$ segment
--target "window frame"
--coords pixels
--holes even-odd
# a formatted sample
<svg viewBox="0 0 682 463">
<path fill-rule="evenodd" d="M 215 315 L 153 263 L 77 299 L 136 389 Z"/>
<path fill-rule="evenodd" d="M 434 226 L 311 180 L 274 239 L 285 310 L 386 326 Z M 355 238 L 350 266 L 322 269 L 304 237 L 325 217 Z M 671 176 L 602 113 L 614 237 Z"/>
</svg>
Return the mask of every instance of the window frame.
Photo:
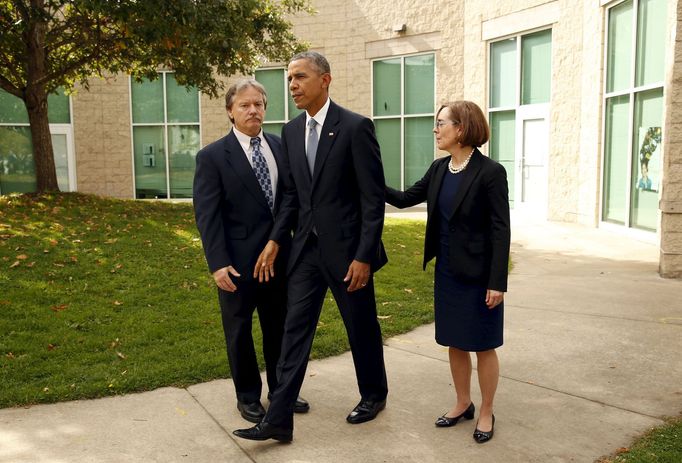
<svg viewBox="0 0 682 463">
<path fill-rule="evenodd" d="M 406 158 L 405 151 L 405 119 L 431 117 L 435 124 L 436 115 L 438 71 L 436 50 L 429 51 L 387 56 L 377 57 L 370 60 L 370 94 L 371 116 L 372 121 L 381 120 L 391 120 L 400 119 L 400 189 L 406 189 L 405 180 L 405 162 Z M 433 111 L 430 113 L 418 113 L 406 115 L 405 110 L 406 99 L 405 94 L 405 59 L 417 56 L 426 56 L 429 55 L 433 56 L 434 64 L 433 68 L 434 80 Z M 388 60 L 390 59 L 401 59 L 400 80 L 401 97 L 400 106 L 400 113 L 396 115 L 375 116 L 374 111 L 374 62 Z M 432 158 L 436 159 L 438 149 L 434 141 Z"/>
<path fill-rule="evenodd" d="M 73 122 L 73 101 L 70 94 L 63 94 L 68 99 L 69 115 L 69 123 L 48 123 L 50 135 L 63 135 L 66 137 L 67 151 L 67 173 L 69 186 L 66 191 L 70 192 L 77 191 L 77 180 L 74 137 Z M 18 122 L 14 123 L 0 122 L 0 127 L 29 127 L 30 131 L 30 122 Z M 4 194 L 0 188 L 0 195 Z M 34 152 L 31 153 L 34 157 Z"/>
<path fill-rule="evenodd" d="M 145 199 L 175 201 L 192 198 L 171 198 L 169 139 L 168 132 L 170 126 L 194 126 L 199 128 L 199 147 L 202 146 L 203 135 L 201 122 L 202 118 L 201 91 L 197 88 L 197 98 L 198 122 L 168 122 L 168 98 L 166 80 L 166 74 L 175 74 L 174 70 L 161 70 L 157 72 L 162 84 L 162 90 L 163 114 L 164 122 L 143 122 L 135 123 L 133 119 L 133 77 L 128 75 L 130 131 L 132 173 L 132 194 L 134 199 Z M 166 198 L 138 198 L 137 193 L 135 159 L 135 146 L 134 129 L 137 127 L 163 127 L 164 153 L 165 164 Z"/>
<path fill-rule="evenodd" d="M 603 62 L 601 108 L 601 132 L 600 167 L 598 215 L 598 221 L 599 227 L 616 232 L 624 232 L 642 241 L 652 242 L 660 232 L 660 207 L 657 212 L 657 221 L 655 230 L 633 225 L 632 209 L 633 199 L 633 159 L 636 95 L 647 91 L 661 89 L 665 106 L 665 80 L 643 85 L 636 86 L 637 68 L 637 48 L 639 9 L 640 0 L 632 0 L 632 16 L 631 57 L 629 81 L 630 85 L 625 89 L 607 92 L 608 83 L 609 21 L 610 10 L 624 3 L 629 0 L 621 0 L 603 5 L 604 36 L 603 45 Z M 615 97 L 628 95 L 628 119 L 626 165 L 625 190 L 624 217 L 623 224 L 608 220 L 604 218 L 605 198 L 607 185 L 605 176 L 607 135 L 606 131 L 607 115 L 606 109 L 608 100 Z M 661 145 L 661 168 L 663 164 L 664 151 Z M 661 193 L 660 188 L 658 192 L 659 200 Z"/>
</svg>

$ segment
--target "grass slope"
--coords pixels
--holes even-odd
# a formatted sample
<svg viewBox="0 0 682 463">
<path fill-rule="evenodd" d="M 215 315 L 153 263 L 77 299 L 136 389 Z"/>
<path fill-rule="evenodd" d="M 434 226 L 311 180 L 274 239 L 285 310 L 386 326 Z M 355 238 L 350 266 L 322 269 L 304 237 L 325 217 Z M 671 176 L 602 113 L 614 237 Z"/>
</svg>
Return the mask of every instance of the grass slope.
<svg viewBox="0 0 682 463">
<path fill-rule="evenodd" d="M 229 376 L 216 291 L 206 266 L 190 204 L 114 200 L 76 193 L 0 197 L 0 407 L 88 398 L 152 389 L 163 386 L 181 386 Z M 432 266 L 426 273 L 421 270 L 424 225 L 420 221 L 388 220 L 385 225 L 384 240 L 390 263 L 376 275 L 377 304 L 384 337 L 389 337 L 432 321 Z M 317 359 L 347 351 L 348 344 L 340 316 L 328 292 L 311 355 Z M 256 343 L 260 345 L 260 331 L 254 322 Z"/>
</svg>

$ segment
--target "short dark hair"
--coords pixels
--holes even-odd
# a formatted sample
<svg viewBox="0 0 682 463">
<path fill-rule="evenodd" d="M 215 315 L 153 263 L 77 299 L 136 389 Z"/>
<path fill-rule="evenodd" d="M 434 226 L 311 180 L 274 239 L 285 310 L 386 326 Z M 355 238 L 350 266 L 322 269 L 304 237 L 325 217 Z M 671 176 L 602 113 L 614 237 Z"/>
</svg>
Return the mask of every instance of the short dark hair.
<svg viewBox="0 0 682 463">
<path fill-rule="evenodd" d="M 459 100 L 458 101 L 450 102 L 444 104 L 438 109 L 437 116 L 443 108 L 448 108 L 453 122 L 458 124 L 462 130 L 462 134 L 458 142 L 465 146 L 480 147 L 488 141 L 490 136 L 490 129 L 484 114 L 480 107 L 471 101 Z"/>
<path fill-rule="evenodd" d="M 320 74 L 331 73 L 330 66 L 328 61 L 323 55 L 318 52 L 312 51 L 307 51 L 298 53 L 291 58 L 289 62 L 290 63 L 294 61 L 302 59 L 306 60 L 312 64 L 317 70 Z"/>
<path fill-rule="evenodd" d="M 244 78 L 236 82 L 236 83 L 229 87 L 225 97 L 226 109 L 230 110 L 234 102 L 236 94 L 248 87 L 252 87 L 259 91 L 263 96 L 264 107 L 267 108 L 267 93 L 265 87 L 258 81 L 252 78 Z M 235 120 L 227 114 L 233 124 Z"/>
</svg>

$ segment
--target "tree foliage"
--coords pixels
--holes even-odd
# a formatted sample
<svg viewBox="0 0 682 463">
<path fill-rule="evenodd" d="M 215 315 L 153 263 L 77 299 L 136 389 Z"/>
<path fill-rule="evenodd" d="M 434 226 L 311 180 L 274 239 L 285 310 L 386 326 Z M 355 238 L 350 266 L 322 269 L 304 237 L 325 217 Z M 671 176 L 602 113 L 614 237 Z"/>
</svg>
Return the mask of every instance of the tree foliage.
<svg viewBox="0 0 682 463">
<path fill-rule="evenodd" d="M 41 185 L 39 162 L 52 157 L 51 145 L 45 150 L 47 127 L 47 94 L 63 86 L 68 92 L 78 81 L 87 88 L 89 78 L 110 73 L 126 73 L 138 79 L 156 78 L 159 67 L 174 69 L 178 83 L 195 86 L 214 97 L 223 88 L 217 77 L 250 72 L 264 61 L 285 61 L 303 46 L 292 33 L 288 15 L 311 11 L 307 0 L 4 0 L 0 0 L 0 88 L 22 99 L 28 109 L 33 139 L 39 190 L 56 189 L 56 180 L 46 188 Z"/>
</svg>

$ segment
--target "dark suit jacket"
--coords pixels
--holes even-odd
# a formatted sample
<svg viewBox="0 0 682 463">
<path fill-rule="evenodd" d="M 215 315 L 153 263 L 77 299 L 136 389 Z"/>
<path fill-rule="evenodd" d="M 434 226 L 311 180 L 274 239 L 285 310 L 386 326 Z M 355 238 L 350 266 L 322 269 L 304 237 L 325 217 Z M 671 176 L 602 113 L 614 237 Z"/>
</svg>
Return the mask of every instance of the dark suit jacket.
<svg viewBox="0 0 682 463">
<path fill-rule="evenodd" d="M 283 199 L 271 236 L 277 242 L 284 240 L 291 227 L 295 225 L 295 229 L 287 272 L 292 271 L 309 235 L 315 227 L 322 256 L 338 279 L 344 278 L 352 259 L 371 264 L 371 270 L 376 271 L 388 261 L 381 240 L 385 209 L 384 188 L 384 177 L 379 147 L 371 120 L 340 107 L 332 101 L 322 128 L 312 178 L 308 167 L 305 150 L 306 127 L 306 113 L 302 114 L 284 126 L 282 133 L 283 163 Z"/>
<path fill-rule="evenodd" d="M 507 291 L 508 262 L 510 245 L 510 226 L 507 179 L 504 167 L 475 150 L 466 169 L 462 172 L 463 178 L 454 200 L 454 211 L 449 221 L 449 257 L 452 273 L 466 281 L 483 285 L 488 289 Z M 434 161 L 422 179 L 404 192 L 387 187 L 387 202 L 399 208 L 409 207 L 427 201 L 428 218 L 426 228 L 423 267 L 436 256 L 439 246 L 439 226 L 437 203 L 443 178 L 448 169 L 449 156 Z"/>
<path fill-rule="evenodd" d="M 196 159 L 196 169 L 193 187 L 193 198 L 196 221 L 201 237 L 210 272 L 231 265 L 241 274 L 241 281 L 251 280 L 256 261 L 268 240 L 274 221 L 263 192 L 243 149 L 232 130 L 228 135 L 200 150 Z M 278 166 L 279 178 L 282 179 L 281 164 L 281 141 L 278 137 L 265 133 L 264 136 L 273 153 Z M 283 234 L 281 253 L 287 254 L 290 240 Z M 278 186 L 275 201 L 275 213 L 281 201 L 281 185 Z M 284 264 L 279 269 L 283 274 Z"/>
</svg>

